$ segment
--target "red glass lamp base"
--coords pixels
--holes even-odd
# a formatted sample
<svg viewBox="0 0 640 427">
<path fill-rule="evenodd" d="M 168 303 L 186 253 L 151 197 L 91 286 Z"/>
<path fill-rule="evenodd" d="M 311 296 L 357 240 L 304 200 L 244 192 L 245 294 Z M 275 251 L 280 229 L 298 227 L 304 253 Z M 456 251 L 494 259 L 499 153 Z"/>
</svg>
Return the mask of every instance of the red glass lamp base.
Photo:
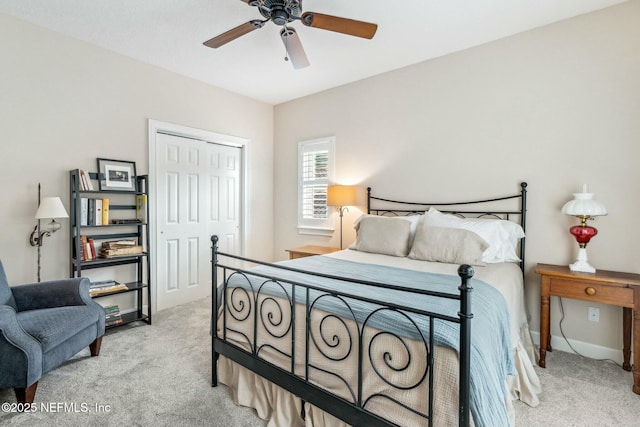
<svg viewBox="0 0 640 427">
<path fill-rule="evenodd" d="M 570 228 L 570 233 L 575 237 L 581 248 L 584 248 L 593 236 L 594 237 L 597 233 L 597 229 L 593 227 L 584 225 L 580 225 L 578 226 L 574 226 Z"/>
</svg>

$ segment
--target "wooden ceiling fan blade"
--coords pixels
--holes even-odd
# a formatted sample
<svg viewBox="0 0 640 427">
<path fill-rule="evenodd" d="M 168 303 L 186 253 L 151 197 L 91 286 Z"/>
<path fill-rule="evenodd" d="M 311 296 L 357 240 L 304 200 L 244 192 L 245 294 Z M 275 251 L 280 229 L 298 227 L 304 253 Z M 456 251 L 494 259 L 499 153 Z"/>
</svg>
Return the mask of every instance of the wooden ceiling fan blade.
<svg viewBox="0 0 640 427">
<path fill-rule="evenodd" d="M 312 12 L 305 12 L 301 17 L 303 24 L 307 26 L 313 27 L 369 39 L 373 38 L 377 30 L 377 24 L 360 21 Z"/>
<path fill-rule="evenodd" d="M 265 24 L 261 21 L 257 20 L 253 20 L 238 26 L 219 35 L 211 39 L 204 42 L 203 44 L 208 47 L 213 48 L 218 48 L 229 42 L 230 42 L 258 28 L 260 28 Z"/>
<path fill-rule="evenodd" d="M 310 65 L 307 56 L 295 29 L 284 26 L 281 31 L 280 35 L 286 48 L 287 54 L 292 63 L 293 67 L 296 69 L 304 68 Z"/>
</svg>

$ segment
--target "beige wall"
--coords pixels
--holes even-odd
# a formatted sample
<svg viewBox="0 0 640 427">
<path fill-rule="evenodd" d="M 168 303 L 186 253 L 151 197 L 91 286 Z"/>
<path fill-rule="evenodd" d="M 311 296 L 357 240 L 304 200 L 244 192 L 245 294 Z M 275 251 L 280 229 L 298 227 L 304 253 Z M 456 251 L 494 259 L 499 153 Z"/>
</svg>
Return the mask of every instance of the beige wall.
<svg viewBox="0 0 640 427">
<path fill-rule="evenodd" d="M 533 269 L 537 262 L 567 264 L 575 258 L 577 246 L 567 231 L 577 220 L 560 214 L 561 207 L 585 182 L 609 211 L 609 215 L 595 220 L 600 232 L 588 247 L 589 258 L 597 268 L 640 272 L 637 231 L 628 232 L 640 209 L 640 173 L 637 168 L 640 149 L 640 21 L 640 2 L 635 1 L 552 25 L 280 105 L 275 108 L 275 149 L 274 178 L 275 200 L 274 257 L 285 258 L 285 248 L 307 243 L 338 245 L 338 232 L 332 239 L 300 235 L 296 231 L 296 142 L 333 134 L 337 139 L 337 182 L 371 185 L 379 195 L 407 199 L 454 200 L 475 195 L 502 195 L 517 192 L 521 179 L 529 183 L 526 283 L 527 305 L 535 331 L 539 326 L 539 280 Z M 601 305 L 601 322 L 587 322 L 587 303 L 566 301 L 565 333 L 572 339 L 613 349 L 621 348 L 621 309 Z M 351 225 L 357 214 L 354 209 L 345 218 L 345 243 L 355 238 Z M 552 333 L 559 336 L 557 300 L 552 302 Z"/>
<path fill-rule="evenodd" d="M 248 200 L 248 228 L 252 243 L 246 254 L 268 259 L 272 256 L 273 203 L 272 198 L 273 106 L 234 94 L 0 14 L 0 130 L 0 185 L 3 203 L 0 212 L 0 254 L 11 285 L 36 280 L 36 249 L 28 245 L 28 236 L 35 224 L 34 216 L 37 208 L 37 184 L 42 183 L 42 196 L 60 196 L 68 209 L 69 170 L 77 168 L 96 170 L 96 157 L 136 161 L 138 174 L 148 173 L 148 119 L 154 119 L 249 139 L 248 186 L 252 192 Z M 69 276 L 69 220 L 62 220 L 63 229 L 46 240 L 42 249 L 43 265 L 42 280 Z"/>
</svg>

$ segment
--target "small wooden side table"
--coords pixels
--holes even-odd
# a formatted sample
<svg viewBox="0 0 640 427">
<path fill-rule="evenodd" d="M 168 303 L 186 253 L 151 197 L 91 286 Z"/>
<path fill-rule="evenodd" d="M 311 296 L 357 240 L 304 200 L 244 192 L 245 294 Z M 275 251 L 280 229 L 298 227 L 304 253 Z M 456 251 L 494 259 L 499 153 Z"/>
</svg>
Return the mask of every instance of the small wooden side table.
<svg viewBox="0 0 640 427">
<path fill-rule="evenodd" d="M 331 247 L 312 245 L 308 245 L 285 250 L 289 253 L 290 259 L 295 259 L 309 256 L 318 255 L 322 255 L 327 254 L 341 250 L 340 248 L 335 247 Z"/>
<path fill-rule="evenodd" d="M 562 266 L 546 264 L 537 264 L 535 272 L 541 275 L 540 357 L 539 364 L 543 369 L 546 365 L 546 351 L 552 351 L 550 331 L 550 296 L 556 296 L 619 306 L 623 307 L 623 368 L 629 372 L 632 368 L 630 361 L 632 334 L 633 328 L 633 375 L 634 381 L 633 392 L 640 395 L 640 274 L 598 270 L 594 273 L 583 273 L 571 271 L 568 266 Z"/>
</svg>

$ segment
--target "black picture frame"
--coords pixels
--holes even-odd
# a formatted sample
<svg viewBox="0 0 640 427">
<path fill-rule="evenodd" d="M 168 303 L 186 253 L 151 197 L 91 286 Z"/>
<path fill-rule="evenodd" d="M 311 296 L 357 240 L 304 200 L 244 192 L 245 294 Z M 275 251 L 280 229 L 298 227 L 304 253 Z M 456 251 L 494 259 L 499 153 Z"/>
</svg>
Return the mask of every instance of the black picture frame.
<svg viewBox="0 0 640 427">
<path fill-rule="evenodd" d="M 136 179 L 136 166 L 135 162 L 122 160 L 109 159 L 101 158 L 97 158 L 99 191 L 112 191 L 133 192 L 137 192 Z"/>
</svg>

